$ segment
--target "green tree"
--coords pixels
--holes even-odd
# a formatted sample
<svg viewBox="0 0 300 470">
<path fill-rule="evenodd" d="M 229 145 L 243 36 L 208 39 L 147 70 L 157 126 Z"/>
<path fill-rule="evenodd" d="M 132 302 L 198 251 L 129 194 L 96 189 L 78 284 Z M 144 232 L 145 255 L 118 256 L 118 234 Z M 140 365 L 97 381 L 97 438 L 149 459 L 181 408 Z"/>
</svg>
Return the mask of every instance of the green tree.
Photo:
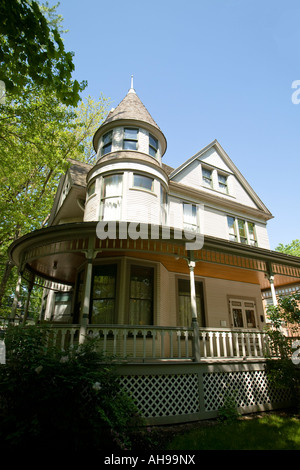
<svg viewBox="0 0 300 470">
<path fill-rule="evenodd" d="M 51 209 L 59 180 L 68 167 L 70 158 L 91 163 L 96 155 L 91 146 L 92 137 L 94 133 L 106 114 L 109 100 L 100 95 L 98 102 L 89 97 L 76 108 L 68 107 L 61 104 L 53 92 L 46 91 L 41 88 L 38 93 L 27 92 L 16 101 L 8 95 L 5 105 L 0 105 L 0 210 L 1 214 L 0 227 L 0 249 L 2 276 L 0 287 L 0 302 L 4 294 L 13 266 L 7 255 L 7 248 L 13 241 L 26 233 L 43 226 Z"/>
<path fill-rule="evenodd" d="M 296 256 L 300 256 L 300 240 L 298 239 L 296 239 L 291 242 L 291 243 L 286 245 L 280 244 L 277 246 L 275 250 L 289 255 Z"/>
<path fill-rule="evenodd" d="M 269 306 L 267 313 L 271 323 L 267 330 L 268 340 L 269 354 L 267 358 L 266 367 L 269 377 L 274 384 L 281 388 L 289 388 L 293 393 L 295 398 L 299 401 L 300 373 L 300 369 L 296 366 L 292 360 L 293 350 L 293 343 L 297 336 L 287 337 L 284 333 L 283 328 L 287 325 L 294 335 L 299 334 L 300 324 L 300 291 L 288 296 L 280 296 L 276 306 Z"/>
<path fill-rule="evenodd" d="M 86 82 L 79 82 L 71 77 L 74 70 L 73 57 L 73 52 L 66 52 L 61 35 L 61 19 L 55 12 L 55 7 L 49 8 L 47 4 L 42 7 L 35 1 L 25 0 L 0 0 L 0 78 L 5 84 L 6 90 L 18 97 L 29 88 L 43 87 L 53 91 L 60 102 L 70 105 L 76 105 L 80 99 L 80 93 L 86 86 Z"/>
</svg>

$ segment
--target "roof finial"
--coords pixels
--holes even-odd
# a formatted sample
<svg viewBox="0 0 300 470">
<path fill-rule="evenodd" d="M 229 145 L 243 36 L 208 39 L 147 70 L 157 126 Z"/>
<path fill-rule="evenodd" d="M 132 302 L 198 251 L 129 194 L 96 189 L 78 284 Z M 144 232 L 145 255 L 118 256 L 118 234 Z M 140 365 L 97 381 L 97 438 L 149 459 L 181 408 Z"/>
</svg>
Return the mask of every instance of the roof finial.
<svg viewBox="0 0 300 470">
<path fill-rule="evenodd" d="M 133 85 L 133 75 L 131 75 L 131 87 L 129 91 L 127 92 L 130 93 L 135 93 L 135 91 Z"/>
</svg>

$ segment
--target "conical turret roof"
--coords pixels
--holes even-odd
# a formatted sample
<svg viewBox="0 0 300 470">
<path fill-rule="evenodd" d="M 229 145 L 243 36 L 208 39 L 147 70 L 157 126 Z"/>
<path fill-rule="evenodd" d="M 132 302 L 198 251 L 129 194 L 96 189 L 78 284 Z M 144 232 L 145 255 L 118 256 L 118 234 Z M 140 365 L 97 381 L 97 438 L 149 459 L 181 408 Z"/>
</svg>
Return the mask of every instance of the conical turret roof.
<svg viewBox="0 0 300 470">
<path fill-rule="evenodd" d="M 153 131 L 157 130 L 161 136 L 164 142 L 164 152 L 166 148 L 166 141 L 165 136 L 144 105 L 133 88 L 130 88 L 127 94 L 117 107 L 111 110 L 106 118 L 94 135 L 93 143 L 96 150 L 97 146 L 97 141 L 100 133 L 109 128 L 115 123 L 121 124 L 126 122 L 126 124 L 130 123 L 133 125 L 141 125 L 147 128 L 153 132 Z"/>
<path fill-rule="evenodd" d="M 102 126 L 113 121 L 120 120 L 135 120 L 145 122 L 155 127 L 160 130 L 159 127 L 150 114 L 134 90 L 131 88 L 125 97 L 116 108 L 110 111 Z"/>
</svg>

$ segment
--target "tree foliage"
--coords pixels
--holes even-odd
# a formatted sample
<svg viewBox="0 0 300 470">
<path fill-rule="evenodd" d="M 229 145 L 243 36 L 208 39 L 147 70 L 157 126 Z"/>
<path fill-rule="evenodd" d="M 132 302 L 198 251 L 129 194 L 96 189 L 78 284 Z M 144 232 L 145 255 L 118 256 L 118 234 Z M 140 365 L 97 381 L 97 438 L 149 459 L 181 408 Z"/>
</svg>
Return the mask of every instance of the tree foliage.
<svg viewBox="0 0 300 470">
<path fill-rule="evenodd" d="M 290 389 L 299 405 L 300 393 L 300 369 L 296 367 L 292 360 L 293 350 L 293 344 L 300 330 L 300 291 L 288 296 L 283 296 L 279 297 L 277 306 L 269 306 L 267 312 L 271 326 L 267 329 L 268 339 L 269 354 L 267 358 L 266 367 L 270 380 L 277 386 L 281 388 L 286 388 Z M 284 327 L 288 327 L 294 336 L 290 337 L 286 336 L 284 332 Z"/>
<path fill-rule="evenodd" d="M 281 244 L 280 244 L 276 247 L 276 251 L 278 251 L 289 255 L 296 256 L 300 256 L 300 241 L 299 239 L 295 239 L 290 243 L 285 245 Z"/>
<path fill-rule="evenodd" d="M 5 334 L 6 352 L 6 364 L 0 366 L 0 448 L 4 450 L 16 450 L 34 448 L 41 450 L 73 449 L 94 451 L 98 450 L 115 451 L 131 447 L 130 433 L 135 425 L 142 424 L 134 404 L 130 397 L 122 390 L 112 362 L 104 361 L 102 353 L 97 351 L 97 342 L 88 339 L 83 345 L 61 352 L 54 348 L 46 347 L 45 338 L 52 332 L 44 327 L 22 327 L 10 326 Z"/>
<path fill-rule="evenodd" d="M 49 7 L 41 8 L 36 1 L 24 0 L 0 0 L 0 78 L 5 84 L 6 90 L 18 97 L 28 88 L 43 87 L 54 92 L 59 101 L 68 105 L 76 105 L 80 99 L 80 92 L 86 87 L 86 82 L 79 82 L 71 78 L 74 70 L 73 53 L 65 51 L 64 44 L 59 32 L 60 18 Z"/>
</svg>

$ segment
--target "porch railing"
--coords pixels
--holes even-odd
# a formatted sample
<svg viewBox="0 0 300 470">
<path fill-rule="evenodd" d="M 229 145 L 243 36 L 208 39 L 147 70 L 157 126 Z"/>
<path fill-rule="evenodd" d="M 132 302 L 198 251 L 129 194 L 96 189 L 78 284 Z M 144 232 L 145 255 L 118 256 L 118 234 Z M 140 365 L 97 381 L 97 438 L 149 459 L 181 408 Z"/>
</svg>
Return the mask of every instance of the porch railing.
<svg viewBox="0 0 300 470">
<path fill-rule="evenodd" d="M 48 339 L 49 345 L 54 344 L 64 350 L 68 347 L 78 345 L 80 337 L 98 338 L 99 346 L 105 355 L 114 356 L 129 361 L 134 360 L 138 361 L 155 360 L 193 360 L 193 347 L 194 333 L 192 328 L 168 327 L 159 326 L 89 325 L 83 330 L 80 325 L 56 325 L 51 327 Z M 264 332 L 257 330 L 235 330 L 212 328 L 200 328 L 199 332 L 200 344 L 200 354 L 201 360 L 219 360 L 234 359 L 239 360 L 249 358 L 264 358 L 268 349 L 267 338 Z"/>
</svg>

